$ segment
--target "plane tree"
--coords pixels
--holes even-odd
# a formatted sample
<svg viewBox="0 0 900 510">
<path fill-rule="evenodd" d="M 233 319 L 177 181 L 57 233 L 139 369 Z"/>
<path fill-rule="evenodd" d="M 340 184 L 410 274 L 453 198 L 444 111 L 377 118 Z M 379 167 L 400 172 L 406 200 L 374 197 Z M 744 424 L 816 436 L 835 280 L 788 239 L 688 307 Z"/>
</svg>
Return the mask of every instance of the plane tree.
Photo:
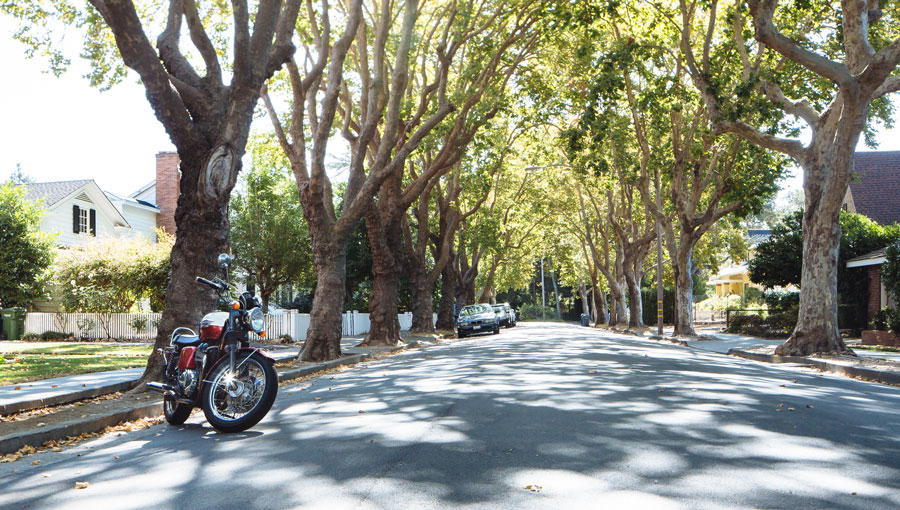
<svg viewBox="0 0 900 510">
<path fill-rule="evenodd" d="M 798 324 L 789 339 L 775 350 L 778 355 L 808 355 L 815 352 L 853 353 L 844 344 L 838 330 L 838 307 L 837 274 L 841 231 L 838 220 L 845 192 L 852 176 L 853 156 L 860 137 L 866 135 L 870 119 L 889 121 L 888 95 L 900 89 L 900 76 L 896 72 L 900 59 L 900 35 L 894 9 L 882 10 L 879 0 L 786 3 L 775 0 L 748 0 L 749 20 L 742 3 L 712 1 L 705 3 L 679 1 L 680 47 L 693 82 L 704 102 L 713 133 L 735 133 L 751 143 L 788 156 L 804 170 L 805 211 L 802 223 L 803 257 Z M 809 137 L 809 142 L 801 141 L 801 127 Z M 721 67 L 712 63 L 736 63 Z"/>
</svg>

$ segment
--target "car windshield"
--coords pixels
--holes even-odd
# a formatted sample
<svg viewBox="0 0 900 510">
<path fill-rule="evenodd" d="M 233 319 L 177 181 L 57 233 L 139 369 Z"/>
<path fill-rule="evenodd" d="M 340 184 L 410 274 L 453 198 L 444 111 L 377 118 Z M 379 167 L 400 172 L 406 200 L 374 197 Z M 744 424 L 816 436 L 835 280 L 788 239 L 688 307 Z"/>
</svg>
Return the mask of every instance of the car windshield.
<svg viewBox="0 0 900 510">
<path fill-rule="evenodd" d="M 493 310 L 498 313 L 502 312 L 504 311 L 504 307 L 501 305 L 492 305 Z"/>
<path fill-rule="evenodd" d="M 460 313 L 461 317 L 492 311 L 491 308 L 486 305 L 471 305 L 463 307 Z"/>
</svg>

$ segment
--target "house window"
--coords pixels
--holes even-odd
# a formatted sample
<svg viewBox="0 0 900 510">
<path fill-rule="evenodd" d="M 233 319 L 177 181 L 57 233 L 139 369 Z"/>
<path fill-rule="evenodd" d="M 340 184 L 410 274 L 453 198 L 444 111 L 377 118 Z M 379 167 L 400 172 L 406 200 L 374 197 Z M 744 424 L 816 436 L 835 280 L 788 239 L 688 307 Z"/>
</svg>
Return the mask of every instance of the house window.
<svg viewBox="0 0 900 510">
<path fill-rule="evenodd" d="M 89 218 L 87 209 L 79 209 L 79 233 L 89 233 Z"/>
</svg>

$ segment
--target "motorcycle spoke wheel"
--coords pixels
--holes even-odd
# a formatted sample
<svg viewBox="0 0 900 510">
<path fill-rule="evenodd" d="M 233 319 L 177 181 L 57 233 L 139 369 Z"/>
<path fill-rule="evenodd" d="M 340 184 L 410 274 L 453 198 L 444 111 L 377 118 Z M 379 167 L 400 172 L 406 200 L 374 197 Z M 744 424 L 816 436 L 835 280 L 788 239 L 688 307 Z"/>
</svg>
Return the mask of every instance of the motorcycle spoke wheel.
<svg viewBox="0 0 900 510">
<path fill-rule="evenodd" d="M 250 359 L 234 374 L 227 369 L 220 371 L 213 383 L 211 395 L 210 409 L 215 416 L 224 420 L 237 420 L 243 418 L 252 411 L 261 400 L 265 389 L 266 381 L 265 371 L 256 360 Z"/>
<path fill-rule="evenodd" d="M 258 355 L 252 355 L 245 358 L 239 358 L 236 362 L 237 368 L 234 374 L 226 361 L 213 369 L 203 390 L 202 406 L 207 419 L 216 429 L 225 432 L 237 432 L 245 430 L 258 423 L 270 409 L 276 397 L 278 384 L 276 371 L 269 361 Z"/>
</svg>

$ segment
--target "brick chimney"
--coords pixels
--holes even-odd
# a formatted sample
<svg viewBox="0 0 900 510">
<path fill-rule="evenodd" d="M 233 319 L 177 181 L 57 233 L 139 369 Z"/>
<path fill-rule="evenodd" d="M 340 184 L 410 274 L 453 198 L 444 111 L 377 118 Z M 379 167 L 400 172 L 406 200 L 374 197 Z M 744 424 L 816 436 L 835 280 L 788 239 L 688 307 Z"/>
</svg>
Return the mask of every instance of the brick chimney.
<svg viewBox="0 0 900 510">
<path fill-rule="evenodd" d="M 179 158 L 176 152 L 158 152 L 156 156 L 156 202 L 160 210 L 157 220 L 157 227 L 162 228 L 171 235 L 175 235 L 176 227 L 174 216 L 180 190 L 180 184 Z"/>
</svg>

